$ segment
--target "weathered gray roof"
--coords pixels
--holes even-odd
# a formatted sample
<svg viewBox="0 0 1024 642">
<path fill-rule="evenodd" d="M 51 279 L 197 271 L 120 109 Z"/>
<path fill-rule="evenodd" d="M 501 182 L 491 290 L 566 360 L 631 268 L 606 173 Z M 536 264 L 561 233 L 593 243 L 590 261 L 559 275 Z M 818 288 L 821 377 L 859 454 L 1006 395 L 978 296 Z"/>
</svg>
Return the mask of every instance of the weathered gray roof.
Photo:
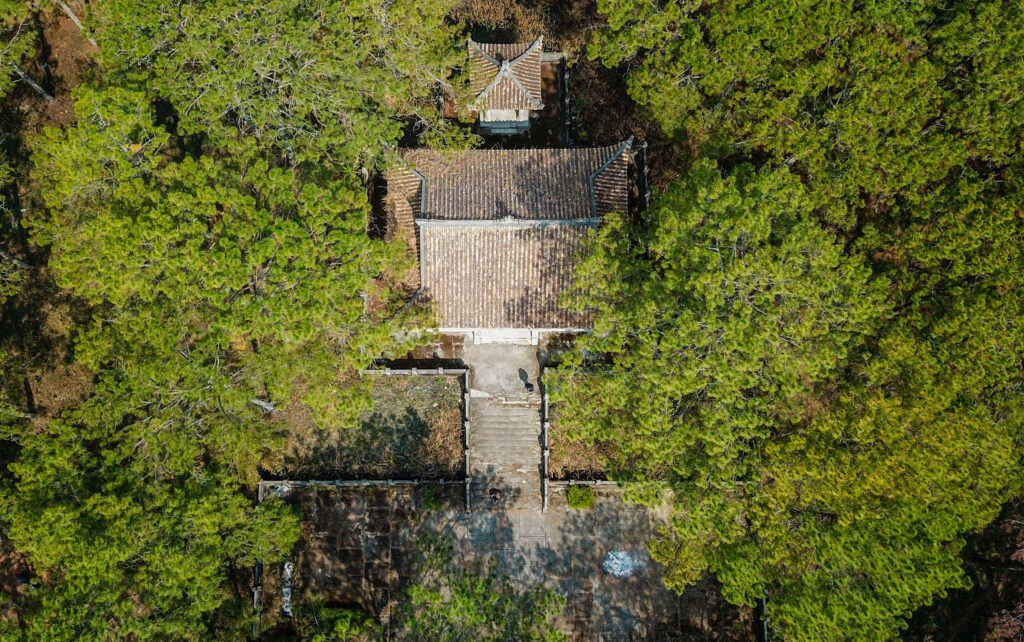
<svg viewBox="0 0 1024 642">
<path fill-rule="evenodd" d="M 628 161 L 623 154 L 629 147 L 629 141 L 623 144 L 594 148 L 501 150 L 474 150 L 446 153 L 429 150 L 405 150 L 402 154 L 403 159 L 416 173 L 415 185 L 419 185 L 422 175 L 423 193 L 417 192 L 413 206 L 416 217 L 453 220 L 484 220 L 511 217 L 519 219 L 578 219 L 593 218 L 615 211 L 625 211 L 628 204 Z"/>
<path fill-rule="evenodd" d="M 477 110 L 500 109 L 522 109 L 543 110 L 541 71 L 544 38 L 540 37 L 532 43 L 503 44 L 489 43 L 477 43 L 470 39 L 467 44 L 469 55 L 470 82 L 475 99 L 473 106 Z"/>
<path fill-rule="evenodd" d="M 587 234 L 595 225 L 578 221 L 419 221 L 422 276 L 425 297 L 434 303 L 440 327 L 455 329 L 485 328 L 584 329 L 592 326 L 592 314 L 567 311 L 559 306 L 559 298 L 572 282 L 577 255 Z"/>
</svg>

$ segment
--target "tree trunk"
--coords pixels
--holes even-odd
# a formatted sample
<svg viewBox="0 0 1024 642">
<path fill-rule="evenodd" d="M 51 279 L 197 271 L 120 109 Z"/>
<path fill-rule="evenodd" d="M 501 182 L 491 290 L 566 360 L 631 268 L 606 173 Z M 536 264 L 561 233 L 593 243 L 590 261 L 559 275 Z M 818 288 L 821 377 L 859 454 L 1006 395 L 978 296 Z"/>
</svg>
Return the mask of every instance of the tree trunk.
<svg viewBox="0 0 1024 642">
<path fill-rule="evenodd" d="M 83 24 L 66 3 L 61 0 L 56 0 L 57 4 L 64 12 L 76 25 L 82 31 L 83 35 L 86 33 Z M 87 40 L 94 46 L 99 46 L 93 38 L 86 36 Z"/>
<path fill-rule="evenodd" d="M 256 398 L 252 398 L 249 402 L 268 412 L 278 412 L 278 410 L 274 404 L 268 401 L 262 399 Z"/>
<path fill-rule="evenodd" d="M 13 256 L 2 250 L 0 250 L 0 257 L 9 261 L 18 267 L 24 269 L 32 269 L 33 266 Z"/>
<path fill-rule="evenodd" d="M 26 83 L 47 100 L 47 101 L 53 102 L 55 98 L 39 85 L 19 66 L 13 62 L 9 62 L 10 65 Z"/>
</svg>

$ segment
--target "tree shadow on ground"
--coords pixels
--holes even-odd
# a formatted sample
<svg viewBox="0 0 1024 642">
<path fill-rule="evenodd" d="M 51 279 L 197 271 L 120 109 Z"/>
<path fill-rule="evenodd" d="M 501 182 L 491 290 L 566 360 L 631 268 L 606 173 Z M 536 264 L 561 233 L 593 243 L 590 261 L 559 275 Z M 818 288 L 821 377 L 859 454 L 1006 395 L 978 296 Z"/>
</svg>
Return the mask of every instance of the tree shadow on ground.
<svg viewBox="0 0 1024 642">
<path fill-rule="evenodd" d="M 661 566 L 651 558 L 645 547 L 661 517 L 640 506 L 624 503 L 616 486 L 597 489 L 598 499 L 590 509 L 572 509 L 567 506 L 563 486 L 553 489 L 549 515 L 559 520 L 556 532 L 545 544 L 536 546 L 531 554 L 547 574 L 558 576 L 558 590 L 569 599 L 564 614 L 575 639 L 589 640 L 611 635 L 617 640 L 747 640 L 749 636 L 749 614 L 725 602 L 715 581 L 708 576 L 679 594 L 664 587 Z"/>
<path fill-rule="evenodd" d="M 290 478 L 307 479 L 450 479 L 460 476 L 461 456 L 445 457 L 434 448 L 428 448 L 427 444 L 432 438 L 430 424 L 412 407 L 399 412 L 374 412 L 355 429 L 319 429 L 312 432 L 311 439 L 294 446 L 284 460 L 284 470 Z"/>
<path fill-rule="evenodd" d="M 317 428 L 306 414 L 290 421 L 288 440 L 281 460 L 266 465 L 272 477 L 298 479 L 461 479 L 463 475 L 462 416 L 462 390 L 457 378 L 450 376 L 396 376 L 375 379 L 373 383 L 373 409 L 364 412 L 356 426 Z"/>
<path fill-rule="evenodd" d="M 424 510 L 415 488 L 302 489 L 304 518 L 296 572 L 298 597 L 313 593 L 334 603 L 356 604 L 396 627 L 396 609 L 409 585 L 417 580 L 418 545 L 423 535 L 448 538 L 452 543 L 450 569 L 491 569 L 521 590 L 542 584 L 568 599 L 557 625 L 574 639 L 739 641 L 749 639 L 751 611 L 726 604 L 715 581 L 705 578 L 679 595 L 663 587 L 660 567 L 647 556 L 644 544 L 664 514 L 622 502 L 616 489 L 600 488 L 593 508 L 584 510 L 568 509 L 563 491 L 555 490 L 549 512 L 513 508 L 476 506 L 469 514 L 463 510 L 461 484 L 445 485 L 444 511 Z M 636 564 L 619 578 L 603 568 L 612 551 L 628 554 Z M 277 590 L 267 586 L 268 599 Z"/>
<path fill-rule="evenodd" d="M 551 507 L 547 512 L 509 508 L 475 510 L 465 516 L 451 515 L 448 522 L 438 525 L 443 532 L 457 538 L 455 563 L 470 566 L 485 562 L 496 566 L 498 572 L 523 588 L 542 583 L 568 599 L 558 625 L 576 640 L 611 639 L 634 640 L 745 640 L 749 638 L 750 612 L 726 604 L 715 581 L 707 577 L 679 595 L 665 588 L 660 567 L 646 553 L 645 543 L 662 517 L 643 507 L 623 503 L 616 488 L 598 490 L 598 500 L 590 510 L 568 509 L 563 490 L 553 489 Z M 603 568 L 613 550 L 635 561 L 635 568 L 620 578 Z"/>
<path fill-rule="evenodd" d="M 0 310 L 0 352 L 4 353 L 2 376 L 7 396 L 23 411 L 33 416 L 35 423 L 41 425 L 84 400 L 91 393 L 95 378 L 90 370 L 74 362 L 73 329 L 88 324 L 92 313 L 91 308 L 71 295 L 60 291 L 47 270 L 36 268 L 29 271 L 20 291 L 6 301 Z"/>
</svg>

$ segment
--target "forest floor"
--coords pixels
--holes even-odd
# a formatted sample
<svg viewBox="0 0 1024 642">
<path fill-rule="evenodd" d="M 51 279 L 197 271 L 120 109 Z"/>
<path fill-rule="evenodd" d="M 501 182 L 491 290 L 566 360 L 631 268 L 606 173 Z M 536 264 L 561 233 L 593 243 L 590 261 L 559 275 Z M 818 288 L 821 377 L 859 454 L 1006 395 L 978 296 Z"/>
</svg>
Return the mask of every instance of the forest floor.
<svg viewBox="0 0 1024 642">
<path fill-rule="evenodd" d="M 10 400 L 29 416 L 35 429 L 43 431 L 50 421 L 89 397 L 94 387 L 94 373 L 74 360 L 71 329 L 87 320 L 87 306 L 57 287 L 47 267 L 48 250 L 31 244 L 23 219 L 36 214 L 38 199 L 35 186 L 27 181 L 6 186 L 0 202 L 4 202 L 2 228 L 6 249 L 33 266 L 21 290 L 0 308 L 0 377 Z M 69 18 L 58 13 L 42 16 L 39 55 L 21 65 L 53 98 L 48 101 L 19 80 L 0 110 L 0 144 L 4 158 L 24 177 L 29 162 L 27 139 L 40 134 L 46 128 L 72 125 L 75 119 L 72 93 L 94 66 L 91 57 L 96 50 Z M 34 574 L 24 554 L 14 549 L 4 533 L 0 533 L 0 595 L 11 595 L 27 588 L 15 578 L 18 573 Z M 7 464 L 17 458 L 18 446 L 11 441 L 0 446 L 0 476 L 7 474 Z"/>
<path fill-rule="evenodd" d="M 86 368 L 75 363 L 71 342 L 72 328 L 84 322 L 88 315 L 86 306 L 57 287 L 47 269 L 48 250 L 31 245 L 22 218 L 34 216 L 38 203 L 35 184 L 12 184 L 4 195 L 11 211 L 5 213 L 4 232 L 12 235 L 10 249 L 36 268 L 30 271 L 25 287 L 5 304 L 0 314 L 0 355 L 7 353 L 7 360 L 0 364 L 9 396 L 33 417 L 33 423 L 41 429 L 51 420 L 88 397 L 93 387 L 93 374 Z M 53 13 L 42 17 L 39 54 L 22 66 L 55 100 L 47 101 L 24 83 L 18 82 L 0 113 L 0 144 L 8 161 L 16 167 L 28 165 L 28 138 L 41 133 L 46 127 L 62 127 L 74 124 L 73 90 L 90 74 L 93 67 L 92 56 L 96 51 L 73 22 L 63 14 Z"/>
<path fill-rule="evenodd" d="M 963 569 L 973 585 L 970 589 L 949 591 L 947 595 L 918 610 L 910 620 L 908 628 L 902 636 L 904 640 L 916 642 L 942 642 L 947 641 L 968 642 L 1024 640 L 1024 503 L 1017 502 L 1005 505 L 999 517 L 981 532 L 968 537 L 963 553 Z"/>
</svg>

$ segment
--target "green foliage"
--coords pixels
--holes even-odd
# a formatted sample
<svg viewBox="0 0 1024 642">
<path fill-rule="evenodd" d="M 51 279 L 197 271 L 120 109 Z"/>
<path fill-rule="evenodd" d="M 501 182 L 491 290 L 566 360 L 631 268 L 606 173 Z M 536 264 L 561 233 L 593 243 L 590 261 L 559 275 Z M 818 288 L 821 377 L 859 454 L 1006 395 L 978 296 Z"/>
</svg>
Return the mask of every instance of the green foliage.
<svg viewBox="0 0 1024 642">
<path fill-rule="evenodd" d="M 32 25 L 32 12 L 27 0 L 0 0 L 0 66 L 4 67 L 0 75 L 0 98 L 9 93 L 14 83 L 15 76 L 10 71 L 10 65 L 22 65 L 29 56 L 34 53 L 36 48 L 35 29 Z"/>
<path fill-rule="evenodd" d="M 444 24 L 451 0 L 424 3 L 411 0 L 394 1 L 278 0 L 243 6 L 232 0 L 180 2 L 170 11 L 162 0 L 116 0 L 98 5 L 95 15 L 101 51 L 99 57 L 111 78 L 144 87 L 150 95 L 171 101 L 180 119 L 176 129 L 185 136 L 208 136 L 211 144 L 244 154 L 252 153 L 251 141 L 261 150 L 288 159 L 289 164 L 366 165 L 381 152 L 382 144 L 395 142 L 402 129 L 400 118 L 409 118 L 437 134 L 440 129 L 452 141 L 468 141 L 466 135 L 440 121 L 434 94 L 446 82 L 449 68 L 461 62 L 465 54 L 457 45 L 457 27 Z"/>
<path fill-rule="evenodd" d="M 18 367 L 8 350 L 0 347 L 0 437 L 27 418 L 26 414 L 19 409 L 13 398 L 11 388 L 17 379 L 16 375 Z"/>
<path fill-rule="evenodd" d="M 593 506 L 595 499 L 595 494 L 592 488 L 585 486 L 571 485 L 567 491 L 567 499 L 569 507 L 575 509 L 588 509 Z"/>
<path fill-rule="evenodd" d="M 1020 251 L 1010 245 L 1021 233 L 1020 195 L 1004 183 L 999 197 L 962 187 L 943 195 L 959 214 L 907 232 L 888 221 L 869 226 L 863 244 L 894 243 L 872 275 L 857 252 L 848 253 L 812 220 L 814 210 L 797 179 L 784 170 L 738 168 L 727 179 L 710 163 L 699 163 L 689 175 L 656 200 L 645 224 L 631 225 L 616 217 L 603 228 L 581 268 L 577 296 L 597 310 L 596 333 L 584 337 L 551 389 L 566 425 L 577 426 L 576 439 L 609 445 L 611 476 L 641 483 L 630 491 L 636 500 L 660 504 L 667 487 L 676 510 L 673 520 L 649 545 L 655 558 L 666 564 L 666 583 L 680 590 L 706 571 L 715 572 L 729 600 L 746 604 L 767 593 L 772 627 L 788 639 L 890 639 L 908 613 L 947 588 L 964 586 L 958 559 L 963 534 L 984 525 L 1019 481 L 1021 333 L 1005 310 L 1019 308 Z M 608 361 L 585 364 L 583 354 L 603 354 Z"/>
<path fill-rule="evenodd" d="M 723 183 L 705 163 L 658 199 L 652 215 L 653 231 L 614 220 L 583 269 L 582 281 L 598 311 L 598 332 L 581 346 L 611 359 L 584 378 L 580 356 L 561 384 L 582 439 L 606 441 L 619 453 L 612 467 L 621 478 L 664 481 L 634 487 L 636 499 L 656 503 L 669 486 L 677 515 L 650 548 L 667 566 L 667 583 L 680 589 L 708 569 L 717 575 L 729 600 L 746 604 L 767 592 L 772 628 L 786 639 L 890 639 L 906 615 L 937 593 L 965 584 L 957 560 L 963 535 L 984 525 L 1008 497 L 1021 492 L 1023 334 L 1019 325 L 1024 268 L 1018 240 L 1024 231 L 1020 160 L 1023 60 L 1017 51 L 1024 25 L 1019 2 L 966 3 L 658 2 L 599 0 L 609 26 L 597 35 L 589 52 L 611 66 L 629 62 L 629 92 L 680 142 L 731 165 L 750 157 L 781 182 L 745 194 L 745 208 L 771 221 L 768 246 L 811 236 L 756 271 L 744 236 L 728 238 L 729 246 L 691 223 L 721 201 L 721 185 L 745 184 L 751 171 L 742 163 Z M 810 222 L 817 218 L 842 235 L 840 246 Z M 805 265 L 801 279 L 772 276 Z M 713 186 L 686 198 L 693 185 Z M 827 248 L 820 264 L 813 248 Z M 728 246 L 729 261 L 714 255 Z"/>
<path fill-rule="evenodd" d="M 5 98 L 12 89 L 15 77 L 11 70 L 11 65 L 20 65 L 36 51 L 36 39 L 30 8 L 24 0 L 0 0 L 0 67 L 0 99 Z M 6 242 L 10 235 L 10 222 L 18 219 L 6 195 L 15 177 L 8 160 L 6 147 L 9 143 L 7 132 L 0 131 L 0 227 L 0 241 Z M 4 247 L 0 247 L 0 304 L 17 291 L 25 278 L 25 265 L 6 251 Z"/>
<path fill-rule="evenodd" d="M 421 556 L 418 581 L 408 588 L 402 623 L 404 629 L 398 639 L 420 642 L 451 642 L 462 641 L 503 642 L 507 640 L 532 640 L 550 642 L 565 640 L 565 636 L 554 629 L 552 621 L 562 610 L 566 599 L 541 586 L 521 590 L 497 575 L 493 568 L 481 574 L 470 568 L 450 568 L 451 542 L 447 540 L 420 540 Z"/>
<path fill-rule="evenodd" d="M 380 628 L 367 612 L 358 609 L 327 606 L 323 600 L 311 598 L 308 602 L 297 607 L 295 612 L 294 623 L 299 639 L 305 642 L 335 642 L 358 641 L 370 639 L 377 639 Z"/>
<path fill-rule="evenodd" d="M 211 631 L 239 625 L 232 594 L 228 587 L 228 572 L 249 565 L 257 558 L 270 562 L 281 559 L 299 537 L 298 515 L 292 510 L 272 501 L 255 508 L 234 482 L 232 473 L 213 461 L 182 474 L 139 474 L 131 445 L 123 442 L 119 429 L 111 425 L 82 434 L 88 419 L 73 414 L 68 421 L 54 421 L 46 432 L 27 428 L 5 436 L 18 440 L 22 450 L 18 461 L 9 467 L 17 480 L 5 492 L 0 506 L 10 539 L 31 558 L 36 569 L 44 574 L 43 586 L 26 597 L 33 616 L 23 619 L 23 629 L 3 632 L 12 639 L 49 640 L 104 639 L 114 629 L 121 638 L 207 640 Z"/>
<path fill-rule="evenodd" d="M 68 131 L 49 130 L 35 145 L 35 174 L 51 209 L 31 221 L 38 240 L 52 243 L 51 267 L 59 283 L 103 310 L 81 333 L 76 348 L 79 359 L 96 369 L 107 367 L 96 399 L 86 404 L 97 425 L 133 418 L 123 429 L 141 444 L 137 460 L 159 472 L 189 470 L 207 445 L 243 476 L 251 475 L 263 449 L 280 445 L 273 428 L 262 420 L 267 404 L 286 407 L 300 383 L 307 392 L 301 401 L 311 406 L 321 424 L 351 424 L 367 402 L 365 386 L 343 385 L 339 374 L 354 370 L 392 347 L 398 320 L 386 321 L 400 301 L 372 278 L 404 263 L 397 247 L 369 239 L 365 233 L 368 205 L 359 183 L 318 172 L 276 168 L 261 160 L 192 158 L 168 161 L 169 133 L 153 124 L 149 102 L 140 94 L 125 90 L 81 91 L 78 126 Z M 380 314 L 367 313 L 367 296 L 386 303 Z M 193 426 L 186 432 L 165 431 L 168 424 Z"/>
<path fill-rule="evenodd" d="M 757 152 L 791 165 L 807 178 L 811 198 L 836 222 L 849 227 L 860 209 L 876 212 L 902 200 L 914 201 L 966 165 L 1002 165 L 1016 152 L 1024 121 L 1024 61 L 1017 51 L 1024 35 L 1022 4 L 1009 0 L 948 3 L 930 0 L 909 3 L 884 1 L 823 3 L 810 0 L 744 0 L 740 2 L 598 0 L 609 26 L 595 37 L 589 54 L 612 66 L 630 60 L 629 93 L 648 108 L 665 130 L 714 155 Z"/>
<path fill-rule="evenodd" d="M 443 66 L 453 32 L 412 6 L 290 3 L 239 11 L 236 3 L 182 5 L 169 14 L 163 4 L 110 3 L 98 9 L 106 87 L 81 87 L 76 96 L 77 126 L 46 132 L 31 142 L 35 181 L 46 207 L 30 213 L 34 242 L 50 245 L 50 268 L 58 284 L 90 304 L 94 317 L 77 332 L 74 355 L 97 372 L 95 396 L 41 432 L 14 423 L 5 429 L 22 447 L 1 507 L 10 538 L 47 580 L 20 603 L 25 628 L 4 633 L 25 639 L 103 639 L 112 634 L 137 640 L 234 638 L 251 632 L 253 621 L 228 576 L 254 559 L 280 560 L 298 538 L 298 515 L 272 501 L 254 509 L 241 484 L 254 480 L 263 453 L 282 446 L 277 412 L 294 403 L 307 404 L 320 425 L 352 424 L 369 401 L 353 370 L 404 346 L 393 337 L 403 323 L 427 324 L 420 310 L 405 310 L 390 277 L 407 268 L 404 248 L 367 238 L 367 193 L 356 170 L 398 137 L 398 114 Z M 321 633 L 338 637 L 362 624 L 338 612 Z M 179 120 L 156 120 L 170 102 Z M 386 57 L 399 60 L 398 66 L 379 66 Z"/>
<path fill-rule="evenodd" d="M 419 495 L 420 504 L 423 509 L 429 511 L 440 511 L 444 509 L 444 502 L 442 496 L 443 489 L 441 484 L 437 483 L 432 483 L 421 487 Z"/>
<path fill-rule="evenodd" d="M 578 367 L 583 350 L 608 356 L 610 362 L 604 372 L 581 381 L 562 377 L 560 392 L 570 404 L 560 408 L 564 425 L 581 427 L 584 440 L 613 441 L 620 460 L 609 464 L 617 479 L 657 479 L 681 476 L 704 488 L 730 483 L 776 420 L 793 421 L 801 416 L 814 386 L 832 376 L 882 312 L 883 280 L 869 281 L 869 272 L 862 262 L 844 259 L 841 247 L 810 218 L 811 206 L 797 179 L 784 170 L 755 172 L 749 166 L 739 167 L 734 177 L 723 179 L 712 163 L 703 163 L 654 203 L 646 225 L 629 225 L 619 216 L 608 220 L 595 240 L 593 253 L 581 263 L 578 284 L 569 299 L 598 310 L 594 333 L 579 340 L 580 351 L 567 362 Z"/>
</svg>

